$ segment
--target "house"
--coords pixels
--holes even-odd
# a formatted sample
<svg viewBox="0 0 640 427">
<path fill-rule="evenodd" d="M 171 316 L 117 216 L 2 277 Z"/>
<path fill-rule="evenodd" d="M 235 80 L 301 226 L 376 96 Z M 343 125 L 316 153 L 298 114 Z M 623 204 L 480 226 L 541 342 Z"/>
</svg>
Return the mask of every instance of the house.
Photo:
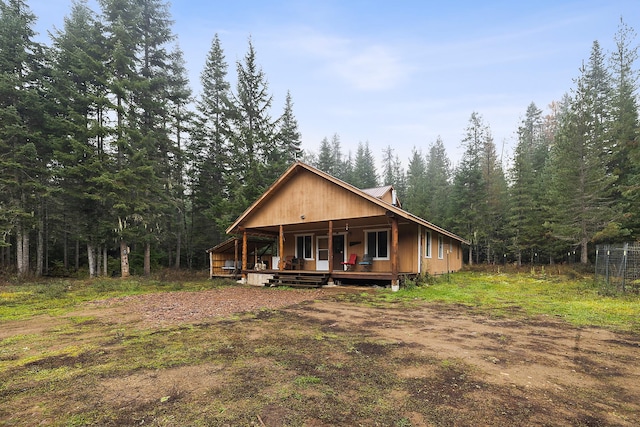
<svg viewBox="0 0 640 427">
<path fill-rule="evenodd" d="M 469 243 L 460 237 L 403 210 L 392 186 L 362 190 L 304 163 L 296 162 L 289 167 L 280 178 L 227 229 L 227 233 L 239 236 L 234 242 L 234 254 L 244 281 L 253 284 L 308 284 L 312 286 L 335 282 L 387 283 L 397 290 L 401 278 L 415 276 L 422 273 L 439 274 L 459 270 L 463 262 L 462 246 Z M 269 250 L 263 249 L 260 257 L 256 248 L 252 250 L 251 243 L 257 238 L 270 239 L 272 243 Z M 213 247 L 210 253 L 212 269 L 216 252 Z"/>
</svg>

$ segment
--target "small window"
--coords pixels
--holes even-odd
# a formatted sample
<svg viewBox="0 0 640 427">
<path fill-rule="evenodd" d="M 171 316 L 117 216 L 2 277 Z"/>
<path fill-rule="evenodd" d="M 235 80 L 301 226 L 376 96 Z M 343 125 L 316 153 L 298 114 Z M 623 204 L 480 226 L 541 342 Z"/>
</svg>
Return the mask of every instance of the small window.
<svg viewBox="0 0 640 427">
<path fill-rule="evenodd" d="M 444 245 L 443 238 L 442 236 L 438 236 L 438 257 L 439 259 L 443 259 L 444 257 Z"/>
<path fill-rule="evenodd" d="M 296 258 L 312 259 L 312 235 L 300 235 L 296 237 Z"/>
<path fill-rule="evenodd" d="M 367 254 L 371 256 L 375 259 L 389 259 L 389 230 L 372 230 L 366 232 L 366 242 Z"/>
<path fill-rule="evenodd" d="M 432 256 L 432 248 L 431 231 L 426 231 L 425 234 L 425 257 L 427 258 L 431 258 Z"/>
</svg>

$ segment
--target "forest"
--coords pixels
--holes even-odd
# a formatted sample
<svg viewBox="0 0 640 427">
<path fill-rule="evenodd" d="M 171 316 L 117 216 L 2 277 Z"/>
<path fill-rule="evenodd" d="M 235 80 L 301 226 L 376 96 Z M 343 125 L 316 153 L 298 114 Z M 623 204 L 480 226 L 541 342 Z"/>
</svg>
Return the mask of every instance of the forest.
<svg viewBox="0 0 640 427">
<path fill-rule="evenodd" d="M 517 126 L 517 144 L 508 162 L 498 155 L 489 126 L 480 112 L 472 112 L 460 142 L 465 151 L 458 165 L 452 165 L 441 139 L 414 149 L 406 160 L 388 146 L 377 162 L 367 143 L 359 143 L 356 153 L 344 153 L 338 133 L 318 141 L 318 151 L 304 151 L 290 92 L 283 106 L 275 106 L 250 36 L 245 56 L 231 70 L 218 35 L 214 35 L 200 77 L 201 93 L 192 92 L 166 0 L 98 0 L 100 10 L 94 12 L 85 1 L 74 1 L 61 29 L 52 29 L 49 44 L 37 43 L 33 27 L 37 19 L 24 0 L 0 0 L 0 274 L 23 276 L 63 274 L 80 271 L 89 276 L 143 274 L 162 268 L 203 269 L 209 262 L 205 251 L 226 238 L 224 230 L 296 160 L 302 160 L 360 188 L 394 184 L 405 210 L 468 239 L 467 263 L 590 263 L 596 243 L 636 241 L 640 233 L 640 163 L 636 32 L 621 19 L 612 52 L 604 52 L 597 40 L 562 99 L 550 101 L 546 112 L 531 102 Z M 229 82 L 233 70 L 236 75 L 234 88 Z"/>
</svg>

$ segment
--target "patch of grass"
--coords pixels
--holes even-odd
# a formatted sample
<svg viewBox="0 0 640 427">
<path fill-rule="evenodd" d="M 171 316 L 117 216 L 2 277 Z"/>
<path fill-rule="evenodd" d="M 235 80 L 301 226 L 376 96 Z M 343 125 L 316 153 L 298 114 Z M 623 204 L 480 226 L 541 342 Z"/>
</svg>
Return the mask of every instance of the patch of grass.
<svg viewBox="0 0 640 427">
<path fill-rule="evenodd" d="M 417 300 L 426 300 L 450 304 L 461 304 L 500 317 L 516 315 L 520 313 L 527 316 L 544 315 L 558 317 L 578 326 L 598 326 L 619 330 L 640 331 L 640 297 L 636 295 L 602 295 L 599 287 L 591 279 L 578 277 L 573 279 L 554 276 L 549 277 L 532 274 L 506 274 L 494 273 L 462 272 L 451 275 L 451 281 L 439 281 L 429 286 L 414 287 L 395 293 L 386 293 L 384 297 L 387 301 L 399 300 L 406 303 Z"/>
<path fill-rule="evenodd" d="M 51 279 L 37 282 L 6 285 L 0 285 L 0 320 L 16 320 L 44 314 L 55 316 L 68 312 L 84 302 L 110 298 L 158 292 L 177 291 L 197 291 L 233 285 L 234 282 L 226 280 L 212 280 L 204 279 L 189 281 L 164 281 L 153 278 L 146 279 L 140 278 L 121 279 L 117 278 L 96 278 L 87 280 Z"/>
</svg>

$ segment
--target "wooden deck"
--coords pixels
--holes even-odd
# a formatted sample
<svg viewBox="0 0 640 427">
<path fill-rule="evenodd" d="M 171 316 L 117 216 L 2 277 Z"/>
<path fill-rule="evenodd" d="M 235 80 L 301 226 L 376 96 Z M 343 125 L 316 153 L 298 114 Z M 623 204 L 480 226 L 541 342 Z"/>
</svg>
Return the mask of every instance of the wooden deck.
<svg viewBox="0 0 640 427">
<path fill-rule="evenodd" d="M 315 288 L 324 286 L 331 282 L 345 283 L 367 286 L 365 285 L 379 284 L 379 282 L 391 282 L 393 278 L 392 273 L 378 272 L 348 271 L 337 270 L 330 273 L 327 271 L 303 270 L 243 270 L 242 274 L 262 274 L 274 276 L 266 286 L 285 286 L 307 288 Z"/>
</svg>

